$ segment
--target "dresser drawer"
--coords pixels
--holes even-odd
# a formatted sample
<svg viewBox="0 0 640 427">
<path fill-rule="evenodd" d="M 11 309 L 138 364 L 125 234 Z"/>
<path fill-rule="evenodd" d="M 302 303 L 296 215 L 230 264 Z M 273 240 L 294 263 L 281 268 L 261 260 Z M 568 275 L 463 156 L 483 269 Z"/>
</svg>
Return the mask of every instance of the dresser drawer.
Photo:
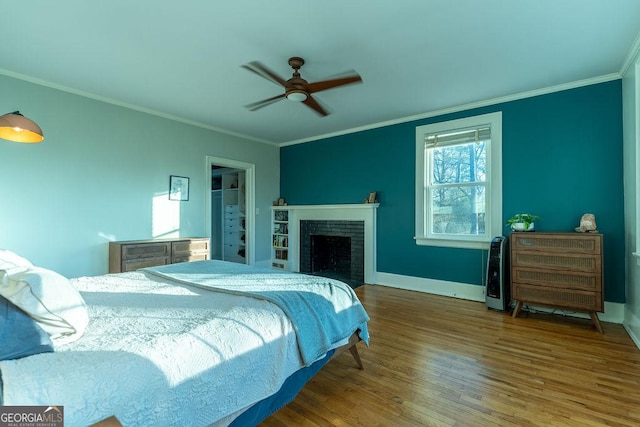
<svg viewBox="0 0 640 427">
<path fill-rule="evenodd" d="M 603 311 L 603 301 L 601 292 L 594 292 L 556 288 L 541 286 L 534 286 L 512 282 L 511 290 L 513 299 L 520 301 L 525 301 L 529 304 L 537 304 L 563 308 L 569 308 L 577 310 L 594 311 Z"/>
<path fill-rule="evenodd" d="M 240 221 L 238 217 L 234 218 L 229 218 L 225 219 L 225 228 L 229 227 L 238 228 L 240 225 Z"/>
<path fill-rule="evenodd" d="M 237 220 L 240 218 L 240 214 L 236 211 L 237 212 L 226 212 L 225 215 L 225 220 Z"/>
<path fill-rule="evenodd" d="M 173 256 L 173 263 L 188 262 L 208 260 L 209 258 L 209 252 L 195 252 L 191 253 L 186 253 Z"/>
<path fill-rule="evenodd" d="M 152 257 L 169 257 L 171 252 L 171 242 L 159 242 L 157 243 L 133 244 L 122 245 L 122 260 Z"/>
<path fill-rule="evenodd" d="M 225 242 L 224 247 L 224 255 L 225 259 L 240 257 L 239 252 L 243 247 L 237 244 L 238 243 L 233 243 Z"/>
<path fill-rule="evenodd" d="M 172 246 L 172 254 L 174 257 L 178 256 L 183 257 L 195 252 L 200 253 L 210 253 L 209 239 L 191 239 L 189 240 L 173 242 L 171 248 Z"/>
<path fill-rule="evenodd" d="M 237 232 L 241 230 L 241 229 L 237 220 L 233 220 L 231 221 L 225 221 L 225 223 L 224 228 L 225 232 Z"/>
<path fill-rule="evenodd" d="M 571 289 L 595 292 L 601 292 L 602 288 L 602 276 L 598 274 L 594 274 L 586 272 L 569 272 L 561 270 L 557 270 L 533 268 L 513 267 L 511 281 L 515 283 L 538 286 L 544 286 L 552 288 Z"/>
<path fill-rule="evenodd" d="M 594 273 L 602 271 L 601 260 L 601 256 L 595 256 L 579 254 L 559 253 L 552 252 L 548 253 L 544 253 L 532 251 L 521 251 L 517 252 L 512 252 L 511 264 L 513 268 L 522 267 L 534 267 L 538 269 L 555 269 L 564 271 L 568 270 L 572 271 Z"/>
<path fill-rule="evenodd" d="M 225 245 L 237 245 L 241 243 L 240 236 L 237 232 L 235 233 L 231 232 L 227 232 L 224 236 L 224 241 Z"/>
<path fill-rule="evenodd" d="M 588 233 L 584 234 L 575 233 L 574 235 L 531 232 L 523 232 L 519 233 L 512 233 L 511 243 L 513 251 L 528 251 L 537 252 L 537 251 L 579 254 L 599 256 L 601 252 L 601 235 Z"/>
<path fill-rule="evenodd" d="M 142 268 L 151 267 L 170 264 L 170 259 L 167 255 L 167 257 L 158 257 L 142 258 L 122 261 L 122 272 L 134 271 Z"/>
</svg>

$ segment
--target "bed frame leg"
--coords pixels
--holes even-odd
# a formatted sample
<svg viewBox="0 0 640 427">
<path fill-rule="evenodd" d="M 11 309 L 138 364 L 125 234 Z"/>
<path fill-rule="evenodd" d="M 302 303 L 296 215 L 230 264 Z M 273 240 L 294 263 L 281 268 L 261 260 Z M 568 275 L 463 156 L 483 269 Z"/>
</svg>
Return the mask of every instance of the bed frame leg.
<svg viewBox="0 0 640 427">
<path fill-rule="evenodd" d="M 112 416 L 93 424 L 88 427 L 122 427 L 122 425 L 119 421 L 116 416 Z"/>
<path fill-rule="evenodd" d="M 361 370 L 365 369 L 362 362 L 356 345 L 354 343 L 349 349 L 350 352 L 357 364 L 359 369 Z"/>
</svg>

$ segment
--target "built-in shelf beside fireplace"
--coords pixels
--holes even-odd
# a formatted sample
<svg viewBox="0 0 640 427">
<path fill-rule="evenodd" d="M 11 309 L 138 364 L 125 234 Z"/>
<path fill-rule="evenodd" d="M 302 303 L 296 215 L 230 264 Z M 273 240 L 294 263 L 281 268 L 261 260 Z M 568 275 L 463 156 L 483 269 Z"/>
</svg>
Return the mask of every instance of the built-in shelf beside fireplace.
<svg viewBox="0 0 640 427">
<path fill-rule="evenodd" d="M 370 204 L 301 205 L 273 206 L 273 234 L 272 267 L 291 271 L 313 273 L 311 263 L 311 236 L 323 236 L 314 244 L 316 246 L 333 242 L 337 246 L 335 254 L 330 254 L 315 261 L 323 266 L 317 268 L 339 270 L 348 275 L 347 281 L 375 284 L 376 266 L 376 211 L 379 204 Z M 287 217 L 286 260 L 283 260 L 282 235 L 282 217 Z M 344 266 L 349 257 L 349 267 Z M 337 260 L 330 260 L 326 258 L 340 258 Z M 281 212 L 286 210 L 286 216 Z"/>
</svg>

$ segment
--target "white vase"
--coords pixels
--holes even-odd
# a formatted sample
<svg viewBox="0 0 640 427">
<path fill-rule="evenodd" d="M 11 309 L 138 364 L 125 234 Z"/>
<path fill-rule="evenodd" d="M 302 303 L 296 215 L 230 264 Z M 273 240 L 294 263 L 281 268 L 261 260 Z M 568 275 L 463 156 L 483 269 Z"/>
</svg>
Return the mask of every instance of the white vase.
<svg viewBox="0 0 640 427">
<path fill-rule="evenodd" d="M 534 222 L 530 223 L 528 228 L 526 230 L 525 227 L 525 223 L 513 223 L 511 226 L 512 231 L 534 231 Z"/>
</svg>

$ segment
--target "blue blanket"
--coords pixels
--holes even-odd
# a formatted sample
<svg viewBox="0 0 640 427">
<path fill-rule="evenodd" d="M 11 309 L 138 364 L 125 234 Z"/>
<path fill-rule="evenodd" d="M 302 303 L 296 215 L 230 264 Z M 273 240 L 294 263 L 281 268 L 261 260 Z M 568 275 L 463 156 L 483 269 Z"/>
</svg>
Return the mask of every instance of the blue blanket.
<svg viewBox="0 0 640 427">
<path fill-rule="evenodd" d="M 322 277 L 257 268 L 242 264 L 211 260 L 145 268 L 141 271 L 185 284 L 217 291 L 237 294 L 265 300 L 277 305 L 290 319 L 296 332 L 299 349 L 305 366 L 309 366 L 338 343 L 347 338 L 356 330 L 360 329 L 360 338 L 368 345 L 369 339 L 367 325 L 369 317 L 351 287 L 339 281 Z"/>
</svg>

